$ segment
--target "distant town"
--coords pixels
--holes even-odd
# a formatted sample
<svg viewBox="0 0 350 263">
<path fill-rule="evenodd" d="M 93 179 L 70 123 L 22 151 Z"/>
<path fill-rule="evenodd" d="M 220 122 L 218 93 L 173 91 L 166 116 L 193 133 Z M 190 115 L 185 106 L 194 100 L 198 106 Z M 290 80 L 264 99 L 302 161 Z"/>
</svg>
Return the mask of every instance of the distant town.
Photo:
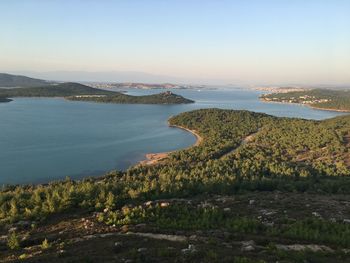
<svg viewBox="0 0 350 263">
<path fill-rule="evenodd" d="M 95 88 L 104 89 L 122 89 L 126 88 L 141 89 L 145 90 L 150 89 L 192 89 L 205 88 L 205 86 L 201 85 L 182 85 L 167 83 L 159 84 L 139 83 L 134 83 L 130 82 L 124 83 L 117 83 L 111 82 L 107 83 L 95 82 L 90 82 L 85 84 Z"/>
<path fill-rule="evenodd" d="M 257 87 L 253 89 L 260 91 L 265 91 L 271 93 L 284 93 L 295 92 L 304 91 L 308 90 L 308 89 L 300 87 L 288 87 L 270 86 L 264 86 L 260 87 Z"/>
<path fill-rule="evenodd" d="M 268 101 L 274 102 L 289 103 L 293 103 L 308 104 L 306 105 L 317 103 L 322 103 L 331 101 L 331 99 L 322 99 L 315 97 L 317 96 L 302 95 L 304 96 L 292 97 L 280 97 L 282 98 L 276 97 L 266 97 L 262 96 L 263 100 Z"/>
<path fill-rule="evenodd" d="M 267 94 L 262 94 L 260 97 L 261 100 L 268 102 L 293 103 L 303 104 L 315 108 L 329 110 L 350 112 L 350 92 L 347 90 L 316 89 L 306 89 L 304 90 L 298 90 L 296 91 L 290 90 L 287 92 L 281 92 L 281 90 L 275 90 L 274 92 Z"/>
</svg>

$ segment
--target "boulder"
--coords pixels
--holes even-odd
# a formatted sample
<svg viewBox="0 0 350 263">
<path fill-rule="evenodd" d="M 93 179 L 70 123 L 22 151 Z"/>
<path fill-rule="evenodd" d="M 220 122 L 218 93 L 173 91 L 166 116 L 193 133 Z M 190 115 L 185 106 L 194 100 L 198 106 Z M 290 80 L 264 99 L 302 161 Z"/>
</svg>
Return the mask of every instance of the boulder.
<svg viewBox="0 0 350 263">
<path fill-rule="evenodd" d="M 256 245 L 254 241 L 252 240 L 248 240 L 250 241 L 243 241 L 242 244 L 241 251 L 248 252 L 250 251 L 254 251 L 256 249 Z"/>
</svg>

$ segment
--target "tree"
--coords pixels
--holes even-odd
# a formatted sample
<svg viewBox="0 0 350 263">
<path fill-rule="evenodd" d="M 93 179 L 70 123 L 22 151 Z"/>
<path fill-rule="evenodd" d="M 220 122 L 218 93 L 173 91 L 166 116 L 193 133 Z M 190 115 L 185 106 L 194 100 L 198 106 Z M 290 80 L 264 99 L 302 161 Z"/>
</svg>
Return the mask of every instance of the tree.
<svg viewBox="0 0 350 263">
<path fill-rule="evenodd" d="M 115 208 L 115 200 L 116 202 L 114 194 L 111 192 L 109 192 L 106 199 L 105 206 L 106 208 L 111 209 Z"/>
</svg>

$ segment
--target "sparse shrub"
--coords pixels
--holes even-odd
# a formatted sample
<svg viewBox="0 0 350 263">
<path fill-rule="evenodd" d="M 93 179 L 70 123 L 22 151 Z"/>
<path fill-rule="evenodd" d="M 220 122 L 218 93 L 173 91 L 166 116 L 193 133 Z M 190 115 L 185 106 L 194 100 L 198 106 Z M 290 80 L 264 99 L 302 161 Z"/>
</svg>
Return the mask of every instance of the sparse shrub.
<svg viewBox="0 0 350 263">
<path fill-rule="evenodd" d="M 48 249 L 52 246 L 51 245 L 47 239 L 45 238 L 42 243 L 41 246 L 41 247 L 43 250 Z"/>
<path fill-rule="evenodd" d="M 18 258 L 18 259 L 23 260 L 28 258 L 28 254 L 24 253 L 25 254 L 21 254 Z"/>
<path fill-rule="evenodd" d="M 10 249 L 15 250 L 13 249 L 18 249 L 20 245 L 19 240 L 16 233 L 14 232 L 13 232 L 9 235 L 8 239 L 7 244 Z"/>
</svg>

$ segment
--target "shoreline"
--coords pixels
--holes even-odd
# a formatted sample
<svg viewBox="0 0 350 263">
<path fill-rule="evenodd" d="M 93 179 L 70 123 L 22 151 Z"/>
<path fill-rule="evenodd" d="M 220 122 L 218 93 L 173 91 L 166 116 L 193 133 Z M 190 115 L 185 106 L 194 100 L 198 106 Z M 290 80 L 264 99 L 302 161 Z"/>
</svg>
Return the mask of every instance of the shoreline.
<svg viewBox="0 0 350 263">
<path fill-rule="evenodd" d="M 169 155 L 170 154 L 179 150 L 177 150 L 172 151 L 155 153 L 147 153 L 145 156 L 146 159 L 141 161 L 135 165 L 153 165 L 157 164 L 161 161 L 168 157 Z M 196 142 L 188 147 L 187 147 L 183 149 L 178 149 L 181 150 L 183 150 L 200 145 L 202 143 L 203 139 L 198 133 L 197 131 L 189 129 L 185 127 L 176 125 L 171 125 L 168 121 L 168 126 L 172 128 L 178 128 L 184 130 L 193 134 L 196 138 Z"/>
<path fill-rule="evenodd" d="M 313 109 L 328 111 L 341 112 L 346 113 L 350 113 L 350 110 L 333 109 L 329 108 L 323 108 L 317 107 L 310 105 L 306 105 L 309 107 Z"/>
<path fill-rule="evenodd" d="M 289 104 L 294 105 L 292 104 L 303 106 L 309 107 L 309 108 L 317 110 L 329 111 L 336 112 L 350 113 L 350 110 L 333 109 L 329 108 L 322 108 L 314 106 L 310 105 L 312 104 L 293 103 L 285 102 L 273 101 L 269 101 L 259 97 L 259 100 L 265 103 L 274 103 L 285 104 Z"/>
</svg>

